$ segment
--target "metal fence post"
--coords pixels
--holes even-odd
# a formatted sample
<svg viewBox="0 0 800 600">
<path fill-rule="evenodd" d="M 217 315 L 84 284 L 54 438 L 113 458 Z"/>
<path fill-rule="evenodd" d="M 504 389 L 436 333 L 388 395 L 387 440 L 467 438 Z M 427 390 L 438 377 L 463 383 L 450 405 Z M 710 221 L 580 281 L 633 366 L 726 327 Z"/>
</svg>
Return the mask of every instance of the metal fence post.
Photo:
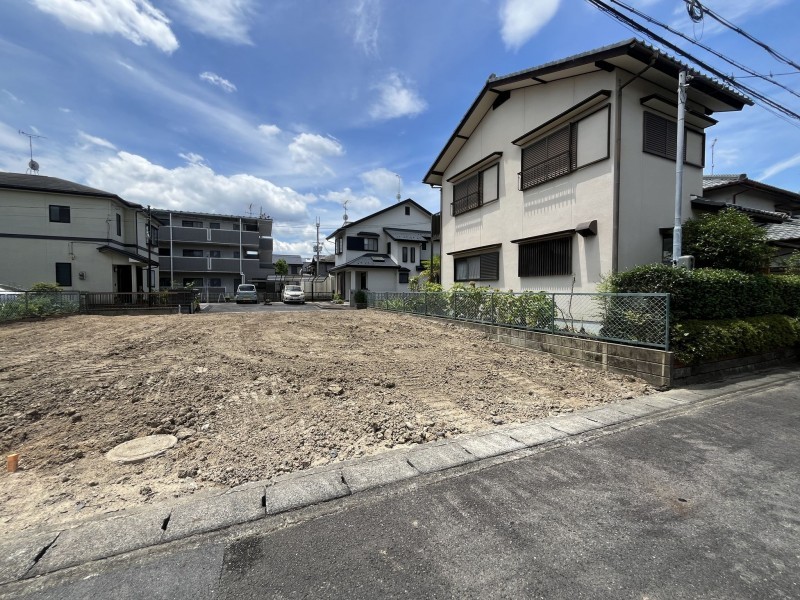
<svg viewBox="0 0 800 600">
<path fill-rule="evenodd" d="M 665 346 L 665 351 L 669 351 L 670 325 L 670 295 L 668 292 L 666 295 L 666 301 L 665 330 L 665 338 L 664 342 Z"/>
<path fill-rule="evenodd" d="M 492 325 L 495 325 L 496 321 L 495 310 L 495 301 L 494 303 L 495 293 L 491 291 L 490 296 L 490 305 L 491 321 Z"/>
<path fill-rule="evenodd" d="M 551 333 L 555 333 L 555 324 L 556 306 L 555 293 L 551 293 L 551 299 L 552 303 L 551 306 L 551 324 L 550 329 Z"/>
</svg>

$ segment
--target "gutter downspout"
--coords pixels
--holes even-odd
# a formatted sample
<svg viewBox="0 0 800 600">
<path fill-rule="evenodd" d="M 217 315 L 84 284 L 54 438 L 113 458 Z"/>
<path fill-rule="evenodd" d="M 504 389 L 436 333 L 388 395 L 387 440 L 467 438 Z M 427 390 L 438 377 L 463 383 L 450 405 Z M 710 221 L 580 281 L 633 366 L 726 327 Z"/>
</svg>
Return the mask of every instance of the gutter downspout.
<svg viewBox="0 0 800 600">
<path fill-rule="evenodd" d="M 648 70 L 652 67 L 661 54 L 657 51 L 652 57 L 648 65 L 647 65 L 624 83 L 618 83 L 616 93 L 615 136 L 614 161 L 615 179 L 614 187 L 613 206 L 612 247 L 612 273 L 618 272 L 619 252 L 619 225 L 620 203 L 621 175 L 620 171 L 621 165 L 621 130 L 622 108 L 622 90 L 635 80 L 639 78 Z"/>
</svg>

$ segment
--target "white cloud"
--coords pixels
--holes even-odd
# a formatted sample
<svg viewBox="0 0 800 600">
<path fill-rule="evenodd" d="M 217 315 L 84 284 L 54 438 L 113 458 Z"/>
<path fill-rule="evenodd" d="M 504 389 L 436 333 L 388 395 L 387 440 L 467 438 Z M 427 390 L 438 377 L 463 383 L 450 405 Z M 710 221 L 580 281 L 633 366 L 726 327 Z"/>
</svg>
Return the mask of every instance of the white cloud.
<svg viewBox="0 0 800 600">
<path fill-rule="evenodd" d="M 370 108 L 370 115 L 375 119 L 389 119 L 407 116 L 414 116 L 422 112 L 427 108 L 427 104 L 412 87 L 411 82 L 394 72 L 389 74 L 385 80 L 373 86 L 379 93 L 379 97 L 375 104 Z"/>
<path fill-rule="evenodd" d="M 295 242 L 287 242 L 276 239 L 273 242 L 273 254 L 293 254 L 300 255 L 304 257 L 310 257 L 313 253 L 312 249 L 314 242 L 314 238 L 309 237 L 309 239 Z"/>
<path fill-rule="evenodd" d="M 295 170 L 302 172 L 333 173 L 324 163 L 324 158 L 342 156 L 345 148 L 334 138 L 311 133 L 302 133 L 296 136 L 288 148 Z"/>
<path fill-rule="evenodd" d="M 352 221 L 367 215 L 381 208 L 382 204 L 381 200 L 373 195 L 367 194 L 355 194 L 349 187 L 345 187 L 342 191 L 330 191 L 322 196 L 323 199 L 341 206 L 347 201 L 347 210 L 349 218 Z"/>
<path fill-rule="evenodd" d="M 507 49 L 517 50 L 533 37 L 538 31 L 552 19 L 560 5 L 560 0 L 516 0 L 504 0 L 500 8 L 501 36 Z"/>
<path fill-rule="evenodd" d="M 236 86 L 231 82 L 212 72 L 206 71 L 199 75 L 200 79 L 205 81 L 222 89 L 226 92 L 229 93 L 233 92 L 237 90 Z"/>
<path fill-rule="evenodd" d="M 363 48 L 365 53 L 369 55 L 373 55 L 377 54 L 378 43 L 381 14 L 381 5 L 380 0 L 354 0 L 352 10 L 355 19 L 354 24 L 354 42 Z"/>
<path fill-rule="evenodd" d="M 766 180 L 790 168 L 800 165 L 800 154 L 796 154 L 790 158 L 772 165 L 765 169 L 758 179 L 761 180 Z"/>
<path fill-rule="evenodd" d="M 189 153 L 179 153 L 178 156 L 182 158 L 191 164 L 205 164 L 205 159 L 203 156 L 196 153 L 191 152 Z"/>
<path fill-rule="evenodd" d="M 64 107 L 59 107 L 59 110 L 64 113 L 69 114 L 67 113 L 71 113 L 71 109 Z"/>
<path fill-rule="evenodd" d="M 245 174 L 226 176 L 217 174 L 207 165 L 194 163 L 171 169 L 152 163 L 144 157 L 120 151 L 115 156 L 102 161 L 92 169 L 87 184 L 115 193 L 128 200 L 164 208 L 233 214 L 244 214 L 249 205 L 275 218 L 288 221 L 301 219 L 308 220 L 307 205 L 317 200 L 312 194 L 301 194 L 290 188 L 278 186 L 267 180 Z"/>
<path fill-rule="evenodd" d="M 173 4 L 176 8 L 179 16 L 191 29 L 208 37 L 236 44 L 252 44 L 248 31 L 254 9 L 254 2 L 250 0 L 173 0 Z"/>
<path fill-rule="evenodd" d="M 402 180 L 398 179 L 399 175 L 385 168 L 378 168 L 361 174 L 359 177 L 368 189 L 374 192 L 379 196 L 385 198 L 394 198 L 398 192 L 398 184 L 402 185 Z"/>
<path fill-rule="evenodd" d="M 277 125 L 271 124 L 260 124 L 257 129 L 263 136 L 270 138 L 276 136 L 281 133 L 281 129 Z"/>
<path fill-rule="evenodd" d="M 24 104 L 24 102 L 12 93 L 10 91 L 3 89 L 2 91 L 4 92 L 9 99 L 17 103 Z"/>
<path fill-rule="evenodd" d="M 147 0 L 32 0 L 35 6 L 41 10 L 56 17 L 65 25 L 73 29 L 90 33 L 117 34 L 140 46 L 152 44 L 165 53 L 172 53 L 180 46 L 169 25 L 170 20 Z"/>
<path fill-rule="evenodd" d="M 116 146 L 112 143 L 106 139 L 88 134 L 82 131 L 78 131 L 78 138 L 84 142 L 84 149 L 92 145 L 101 147 L 106 148 L 112 150 L 116 150 Z"/>
</svg>

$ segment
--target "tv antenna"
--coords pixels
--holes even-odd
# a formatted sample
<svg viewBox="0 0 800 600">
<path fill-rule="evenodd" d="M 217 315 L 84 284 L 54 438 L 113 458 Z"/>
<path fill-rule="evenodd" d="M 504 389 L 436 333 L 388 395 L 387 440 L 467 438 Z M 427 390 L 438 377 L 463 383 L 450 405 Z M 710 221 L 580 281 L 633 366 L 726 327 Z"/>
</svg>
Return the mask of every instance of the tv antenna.
<svg viewBox="0 0 800 600">
<path fill-rule="evenodd" d="M 343 219 L 344 223 L 347 223 L 349 218 L 347 212 L 347 206 L 350 201 L 349 199 L 343 202 L 342 207 L 343 205 L 344 212 Z"/>
<path fill-rule="evenodd" d="M 402 180 L 400 175 L 396 174 L 398 181 L 398 189 L 396 197 L 397 201 L 399 202 L 401 198 Z"/>
<path fill-rule="evenodd" d="M 714 173 L 715 164 L 714 159 L 714 154 L 715 146 L 719 138 L 715 138 L 712 143 L 711 146 L 711 175 L 715 174 Z"/>
<path fill-rule="evenodd" d="M 32 146 L 32 138 L 47 139 L 43 136 L 34 134 L 30 134 L 25 132 L 21 130 L 18 130 L 19 134 L 29 137 L 30 159 L 28 165 L 28 169 L 26 170 L 26 174 L 39 174 L 39 163 L 33 159 Z"/>
</svg>

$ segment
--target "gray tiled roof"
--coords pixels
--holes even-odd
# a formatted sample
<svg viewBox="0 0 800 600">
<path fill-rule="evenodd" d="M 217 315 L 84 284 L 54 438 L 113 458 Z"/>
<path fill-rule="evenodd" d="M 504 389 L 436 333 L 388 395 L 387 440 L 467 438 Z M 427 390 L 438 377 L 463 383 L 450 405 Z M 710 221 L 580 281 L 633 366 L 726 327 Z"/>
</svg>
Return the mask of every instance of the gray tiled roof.
<svg viewBox="0 0 800 600">
<path fill-rule="evenodd" d="M 282 259 L 289 265 L 299 265 L 304 263 L 303 258 L 299 255 L 284 254 L 280 254 L 272 253 L 273 263 L 277 262 L 278 260 Z"/>
<path fill-rule="evenodd" d="M 718 200 L 713 200 L 695 196 L 692 200 L 692 205 L 700 208 L 705 207 L 711 210 L 719 210 L 729 208 L 737 210 L 744 213 L 770 220 L 779 222 L 788 219 L 788 214 L 781 212 L 762 210 Z"/>
<path fill-rule="evenodd" d="M 766 237 L 768 241 L 777 241 L 800 240 L 800 219 L 790 219 L 781 223 L 768 223 L 763 226 L 766 231 Z"/>
<path fill-rule="evenodd" d="M 409 241 L 424 242 L 430 239 L 431 235 L 430 231 L 412 230 L 393 228 L 384 228 L 384 230 L 388 236 L 397 241 Z"/>
<path fill-rule="evenodd" d="M 399 265 L 387 254 L 367 253 L 334 268 L 330 271 L 338 271 L 343 269 L 356 267 L 361 268 L 385 268 L 398 269 Z"/>
<path fill-rule="evenodd" d="M 0 188 L 47 192 L 111 198 L 118 200 L 130 206 L 137 207 L 142 206 L 124 200 L 115 194 L 59 178 L 40 175 L 0 172 Z"/>
<path fill-rule="evenodd" d="M 709 189 L 734 183 L 741 181 L 747 181 L 747 174 L 719 174 L 717 175 L 703 176 L 703 189 Z"/>
</svg>

